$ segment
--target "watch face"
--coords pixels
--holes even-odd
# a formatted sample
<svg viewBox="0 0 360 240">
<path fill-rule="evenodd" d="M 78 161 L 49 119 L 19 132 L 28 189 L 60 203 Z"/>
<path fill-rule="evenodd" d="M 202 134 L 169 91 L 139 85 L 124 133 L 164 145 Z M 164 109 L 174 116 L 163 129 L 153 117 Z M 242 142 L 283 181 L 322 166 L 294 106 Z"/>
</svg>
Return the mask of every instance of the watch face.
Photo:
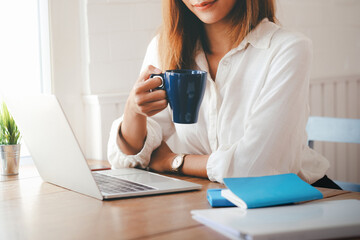
<svg viewBox="0 0 360 240">
<path fill-rule="evenodd" d="M 174 159 L 172 164 L 172 168 L 176 169 L 180 167 L 182 163 L 182 157 L 180 156 L 176 156 L 178 157 L 174 157 L 176 158 Z"/>
</svg>

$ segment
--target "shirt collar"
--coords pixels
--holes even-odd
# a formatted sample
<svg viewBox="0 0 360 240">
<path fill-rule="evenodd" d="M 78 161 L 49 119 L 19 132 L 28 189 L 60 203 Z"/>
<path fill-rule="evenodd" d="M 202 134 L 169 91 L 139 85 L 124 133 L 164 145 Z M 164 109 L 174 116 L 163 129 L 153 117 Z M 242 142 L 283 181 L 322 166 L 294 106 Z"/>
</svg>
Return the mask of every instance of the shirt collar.
<svg viewBox="0 0 360 240">
<path fill-rule="evenodd" d="M 261 49 L 265 49 L 269 48 L 272 37 L 274 34 L 280 27 L 274 23 L 269 21 L 267 18 L 264 18 L 244 39 L 237 47 L 229 51 L 226 55 L 230 55 L 238 51 L 248 47 L 249 44 L 256 48 Z M 199 40 L 198 40 L 196 44 L 195 53 L 195 63 L 202 69 L 208 69 L 206 58 L 203 49 Z"/>
<path fill-rule="evenodd" d="M 264 18 L 245 38 L 242 42 L 237 48 L 244 48 L 248 43 L 252 45 L 253 47 L 261 49 L 265 49 L 269 48 L 272 37 L 274 34 L 280 27 L 274 23 L 269 21 L 267 18 Z"/>
</svg>

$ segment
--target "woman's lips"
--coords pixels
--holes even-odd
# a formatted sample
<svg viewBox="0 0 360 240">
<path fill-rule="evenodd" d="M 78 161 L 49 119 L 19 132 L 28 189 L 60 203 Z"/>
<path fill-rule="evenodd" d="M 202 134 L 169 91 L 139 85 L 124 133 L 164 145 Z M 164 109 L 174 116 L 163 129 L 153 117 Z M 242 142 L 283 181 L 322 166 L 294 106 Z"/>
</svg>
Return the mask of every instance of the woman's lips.
<svg viewBox="0 0 360 240">
<path fill-rule="evenodd" d="M 193 7 L 194 7 L 199 10 L 205 10 L 211 7 L 216 1 L 216 0 L 214 1 L 206 1 L 194 4 Z"/>
</svg>

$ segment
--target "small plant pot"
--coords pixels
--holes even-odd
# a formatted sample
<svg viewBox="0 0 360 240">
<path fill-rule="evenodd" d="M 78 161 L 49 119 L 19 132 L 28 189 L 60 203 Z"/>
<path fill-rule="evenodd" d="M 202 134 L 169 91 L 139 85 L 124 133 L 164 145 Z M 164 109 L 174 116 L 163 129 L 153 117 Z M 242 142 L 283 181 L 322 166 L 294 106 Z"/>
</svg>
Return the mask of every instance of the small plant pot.
<svg viewBox="0 0 360 240">
<path fill-rule="evenodd" d="M 21 145 L 20 144 L 16 144 L 14 145 L 0 145 L 0 150 L 1 170 L 1 175 L 17 175 L 19 170 L 20 153 L 20 149 Z"/>
</svg>

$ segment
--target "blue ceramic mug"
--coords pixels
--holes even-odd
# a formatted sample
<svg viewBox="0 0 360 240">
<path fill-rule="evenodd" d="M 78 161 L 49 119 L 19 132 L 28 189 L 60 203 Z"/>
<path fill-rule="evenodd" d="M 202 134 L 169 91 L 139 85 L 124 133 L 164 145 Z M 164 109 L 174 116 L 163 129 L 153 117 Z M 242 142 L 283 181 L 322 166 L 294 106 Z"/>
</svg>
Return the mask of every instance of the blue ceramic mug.
<svg viewBox="0 0 360 240">
<path fill-rule="evenodd" d="M 164 73 L 160 74 L 153 74 L 150 76 L 151 78 L 158 77 L 162 79 L 162 85 L 158 89 L 164 89 L 166 92 L 168 101 L 173 112 L 173 122 L 178 123 L 185 124 L 189 124 L 196 123 L 198 119 L 198 114 L 203 97 L 205 92 L 207 77 L 207 72 L 198 70 L 168 70 Z"/>
</svg>

